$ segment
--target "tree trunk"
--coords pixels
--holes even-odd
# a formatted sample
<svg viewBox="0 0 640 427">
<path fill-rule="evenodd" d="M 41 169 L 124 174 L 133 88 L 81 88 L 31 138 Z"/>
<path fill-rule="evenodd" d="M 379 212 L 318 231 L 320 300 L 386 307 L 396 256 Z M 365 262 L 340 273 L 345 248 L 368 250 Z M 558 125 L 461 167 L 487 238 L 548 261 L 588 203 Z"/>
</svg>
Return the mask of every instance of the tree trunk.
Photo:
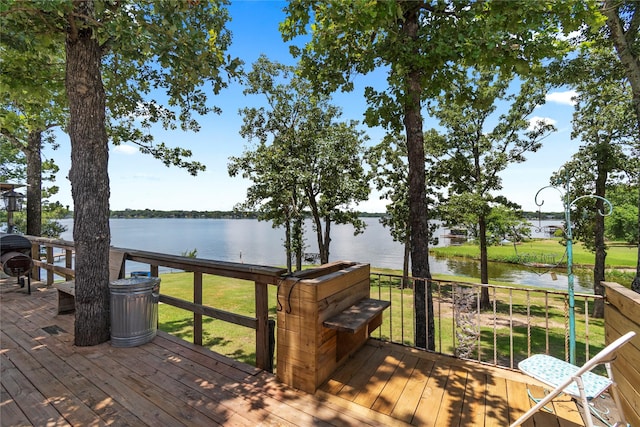
<svg viewBox="0 0 640 427">
<path fill-rule="evenodd" d="M 607 18 L 606 23 L 610 31 L 610 38 L 625 70 L 625 74 L 632 88 L 633 100 L 634 107 L 639 125 L 640 123 L 640 63 L 631 43 L 635 43 L 635 39 L 629 40 L 625 37 L 624 24 L 620 19 L 618 7 L 622 4 L 616 0 L 605 0 L 601 9 L 603 13 Z M 640 5 L 635 5 L 635 7 L 640 7 Z"/>
<path fill-rule="evenodd" d="M 325 237 L 328 233 L 323 233 L 322 221 L 313 190 L 309 185 L 305 191 L 309 204 L 315 229 L 318 248 L 319 249 L 320 263 L 323 264 L 328 263 L 329 253 L 328 254 L 329 244 L 328 236 L 325 242 Z"/>
<path fill-rule="evenodd" d="M 602 12 L 607 18 L 606 23 L 610 31 L 610 38 L 622 63 L 625 70 L 625 74 L 632 88 L 633 99 L 633 103 L 637 121 L 637 130 L 640 136 L 640 63 L 633 47 L 634 39 L 625 37 L 624 24 L 620 18 L 618 7 L 622 4 L 617 1 L 611 0 L 605 0 L 602 6 Z M 638 244 L 638 261 L 636 269 L 636 276 L 632 283 L 632 289 L 640 293 L 640 241 Z M 640 198 L 639 196 L 638 229 L 640 234 Z M 637 3 L 634 3 L 635 8 L 640 7 Z M 640 188 L 640 176 L 638 176 L 638 182 Z"/>
<path fill-rule="evenodd" d="M 479 229 L 480 251 L 480 259 L 481 281 L 482 284 L 488 284 L 488 256 L 486 230 L 486 219 L 484 214 L 479 215 Z M 490 308 L 490 304 L 489 291 L 488 287 L 481 287 L 480 305 L 481 309 L 486 309 Z"/>
<path fill-rule="evenodd" d="M 330 239 L 331 223 L 332 223 L 331 218 L 327 216 L 324 221 L 325 225 L 324 232 L 324 244 L 323 251 L 321 251 L 321 254 L 325 254 L 321 258 L 321 263 L 324 264 L 328 263 L 330 258 L 330 245 L 331 237 Z"/>
<path fill-rule="evenodd" d="M 604 225 L 605 219 L 602 215 L 596 214 L 595 219 L 594 239 L 595 247 L 594 282 L 593 281 L 594 294 L 604 296 L 604 287 L 602 283 L 605 279 L 605 271 L 606 249 L 604 238 Z M 592 315 L 595 318 L 604 318 L 604 299 L 595 299 Z M 604 208 L 604 202 L 598 198 L 597 200 L 596 206 L 602 213 Z"/>
<path fill-rule="evenodd" d="M 595 204 L 596 208 L 594 228 L 594 245 L 595 251 L 594 278 L 593 286 L 594 288 L 594 294 L 604 296 L 605 290 L 601 282 L 605 280 L 605 263 L 606 259 L 605 232 L 605 219 L 603 215 L 606 212 L 603 199 L 597 198 Z M 609 146 L 604 144 L 597 148 L 597 173 L 595 183 L 595 195 L 604 198 L 606 194 L 606 183 L 608 176 L 607 169 L 607 165 L 610 153 Z M 604 299 L 597 299 L 594 304 L 592 315 L 595 318 L 604 318 Z"/>
<path fill-rule="evenodd" d="M 298 195 L 298 191 L 294 188 L 292 192 L 292 206 L 291 210 L 293 219 L 292 232 L 292 250 L 295 255 L 296 267 L 296 271 L 302 271 L 302 264 L 304 253 L 304 243 L 303 218 L 301 215 L 301 211 L 299 208 Z"/>
<path fill-rule="evenodd" d="M 286 262 L 287 272 L 290 273 L 292 272 L 292 254 L 293 256 L 292 247 L 291 221 L 289 217 L 285 222 L 285 242 Z"/>
<path fill-rule="evenodd" d="M 296 271 L 302 271 L 302 264 L 304 248 L 303 223 L 303 220 L 298 214 L 294 220 L 294 233 L 293 231 L 295 245 L 296 265 Z"/>
<path fill-rule="evenodd" d="M 423 128 L 421 112 L 421 98 L 422 92 L 421 75 L 418 70 L 410 68 L 406 77 L 406 84 L 403 105 L 404 115 L 403 119 L 406 132 L 407 140 L 409 175 L 409 224 L 411 236 L 411 248 L 412 276 L 423 280 L 416 280 L 414 284 L 414 301 L 416 333 L 415 346 L 435 351 L 435 331 L 431 285 L 431 276 L 428 261 L 428 220 L 426 198 L 425 158 Z M 417 49 L 416 44 L 419 27 L 419 18 L 418 9 L 407 13 L 402 24 L 402 30 L 410 48 Z"/>
<path fill-rule="evenodd" d="M 409 262 L 411 254 L 411 249 L 409 240 L 409 236 L 407 235 L 404 246 L 403 266 L 403 270 L 402 289 L 407 288 L 410 284 L 408 279 L 409 273 Z"/>
<path fill-rule="evenodd" d="M 42 136 L 42 132 L 38 131 L 31 131 L 28 136 L 28 141 L 25 153 L 27 164 L 27 185 L 26 226 L 26 234 L 34 236 L 41 236 L 42 226 L 42 163 L 41 158 Z"/>
<path fill-rule="evenodd" d="M 110 243 L 109 214 L 108 143 L 105 123 L 105 93 L 101 78 L 101 50 L 97 39 L 91 30 L 92 23 L 73 21 L 93 16 L 93 2 L 87 1 L 74 2 L 74 17 L 69 17 L 72 23 L 66 38 L 66 88 L 70 109 L 69 132 L 71 143 L 71 168 L 69 174 L 74 204 L 74 236 L 76 254 L 75 261 L 76 284 L 75 345 L 80 346 L 97 345 L 110 339 L 109 249 Z"/>
</svg>

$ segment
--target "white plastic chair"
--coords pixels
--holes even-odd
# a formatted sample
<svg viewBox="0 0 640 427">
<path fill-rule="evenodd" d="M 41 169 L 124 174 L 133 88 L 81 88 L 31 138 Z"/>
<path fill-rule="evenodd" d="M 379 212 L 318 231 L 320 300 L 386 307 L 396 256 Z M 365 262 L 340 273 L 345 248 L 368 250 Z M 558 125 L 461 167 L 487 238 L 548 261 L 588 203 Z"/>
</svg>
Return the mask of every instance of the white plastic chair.
<svg viewBox="0 0 640 427">
<path fill-rule="evenodd" d="M 627 425 L 620 403 L 616 385 L 613 379 L 611 364 L 615 358 L 615 352 L 623 345 L 629 341 L 635 336 L 635 332 L 629 332 L 611 343 L 581 367 L 574 365 L 551 356 L 540 354 L 529 357 L 518 364 L 519 369 L 524 373 L 542 382 L 553 389 L 533 407 L 514 422 L 510 427 L 519 426 L 561 393 L 565 393 L 578 400 L 581 404 L 585 426 L 593 427 L 592 411 L 594 408 L 588 403 L 610 388 L 621 419 L 613 425 Z M 601 363 L 605 365 L 608 377 L 590 372 Z M 606 422 L 596 413 L 600 421 Z"/>
</svg>

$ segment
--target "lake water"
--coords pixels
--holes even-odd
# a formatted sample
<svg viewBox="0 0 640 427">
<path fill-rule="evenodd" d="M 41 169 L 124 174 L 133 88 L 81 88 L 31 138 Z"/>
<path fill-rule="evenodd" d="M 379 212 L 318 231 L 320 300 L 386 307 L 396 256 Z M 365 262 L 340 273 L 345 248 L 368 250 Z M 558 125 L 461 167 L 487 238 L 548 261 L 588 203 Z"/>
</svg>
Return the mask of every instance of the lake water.
<svg viewBox="0 0 640 427">
<path fill-rule="evenodd" d="M 249 219 L 190 219 L 155 218 L 151 219 L 110 219 L 111 243 L 115 247 L 129 248 L 178 255 L 197 249 L 197 258 L 266 265 L 286 265 L 286 259 L 283 245 L 285 229 L 272 227 L 270 223 Z M 353 236 L 353 226 L 333 225 L 331 231 L 330 261 L 343 260 L 368 263 L 375 267 L 402 269 L 403 247 L 392 239 L 388 230 L 381 225 L 378 218 L 363 218 L 367 226 L 365 233 Z M 528 268 L 501 263 L 489 263 L 489 278 L 493 280 L 563 290 L 567 289 L 566 269 L 554 269 L 553 274 L 543 269 Z M 431 274 L 449 274 L 468 277 L 480 277 L 479 261 L 439 258 L 431 256 L 429 261 Z M 591 293 L 592 272 L 587 270 L 574 271 L 574 283 L 576 292 Z M 62 220 L 69 229 L 60 238 L 72 241 L 72 220 Z M 445 245 L 450 242 L 444 237 L 446 230 L 440 227 L 435 233 L 439 238 L 439 245 Z M 317 244 L 309 239 L 305 252 L 318 253 Z M 533 229 L 533 237 L 545 237 L 544 232 Z M 541 225 L 560 225 L 558 221 L 543 221 Z M 128 264 L 128 270 L 135 270 L 137 266 Z"/>
</svg>

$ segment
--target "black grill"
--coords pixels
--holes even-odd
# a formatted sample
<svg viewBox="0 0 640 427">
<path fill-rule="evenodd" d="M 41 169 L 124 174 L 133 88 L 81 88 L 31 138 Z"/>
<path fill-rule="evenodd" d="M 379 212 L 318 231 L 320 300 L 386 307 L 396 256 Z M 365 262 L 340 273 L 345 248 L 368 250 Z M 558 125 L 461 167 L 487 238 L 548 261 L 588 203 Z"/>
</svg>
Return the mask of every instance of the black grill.
<svg viewBox="0 0 640 427">
<path fill-rule="evenodd" d="M 15 234 L 8 234 L 2 233 L 0 236 L 0 263 L 5 274 L 13 277 L 17 277 L 19 284 L 23 287 L 25 283 L 23 275 L 27 277 L 28 287 L 28 293 L 30 293 L 30 288 L 31 270 L 33 266 L 33 261 L 31 255 L 31 242 L 23 236 Z"/>
</svg>

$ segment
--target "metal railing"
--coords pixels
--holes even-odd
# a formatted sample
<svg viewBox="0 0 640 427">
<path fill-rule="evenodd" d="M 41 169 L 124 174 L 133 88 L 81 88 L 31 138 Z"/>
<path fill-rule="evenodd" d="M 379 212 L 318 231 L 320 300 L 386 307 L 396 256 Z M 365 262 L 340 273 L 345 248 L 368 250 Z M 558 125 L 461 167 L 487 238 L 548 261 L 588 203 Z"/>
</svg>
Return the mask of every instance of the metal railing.
<svg viewBox="0 0 640 427">
<path fill-rule="evenodd" d="M 519 361 L 535 353 L 545 353 L 569 360 L 568 293 L 549 290 L 431 280 L 433 304 L 435 351 L 441 353 L 502 367 L 515 368 Z M 371 295 L 376 298 L 391 301 L 391 307 L 385 313 L 383 324 L 373 336 L 382 340 L 414 347 L 415 326 L 413 287 L 414 278 L 404 279 L 399 275 L 373 273 L 371 277 Z M 576 294 L 577 359 L 580 365 L 604 346 L 604 320 L 591 318 L 589 313 L 595 301 L 603 297 L 587 294 Z M 489 304 L 485 307 L 481 306 L 483 289 L 489 297 Z"/>
</svg>

